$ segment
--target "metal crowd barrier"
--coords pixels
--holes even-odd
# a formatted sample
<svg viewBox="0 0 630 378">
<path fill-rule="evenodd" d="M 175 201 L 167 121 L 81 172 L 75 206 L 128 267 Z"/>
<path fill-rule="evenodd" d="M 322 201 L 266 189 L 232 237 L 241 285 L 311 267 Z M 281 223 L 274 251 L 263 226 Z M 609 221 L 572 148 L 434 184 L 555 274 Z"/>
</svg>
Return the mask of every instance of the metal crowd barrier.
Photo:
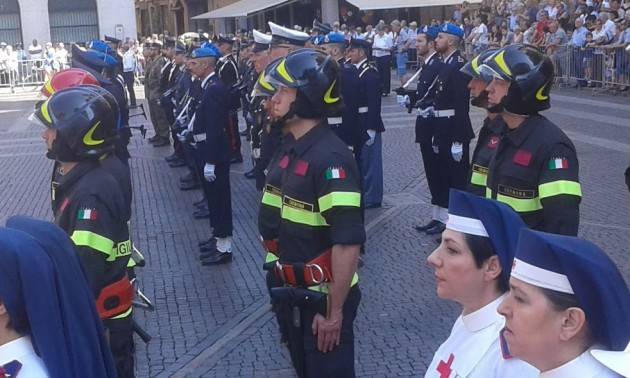
<svg viewBox="0 0 630 378">
<path fill-rule="evenodd" d="M 0 62 L 0 87 L 11 88 L 12 92 L 17 87 L 30 87 L 43 85 L 47 78 L 46 63 L 44 59 L 37 59 L 33 60 L 17 60 Z"/>
<path fill-rule="evenodd" d="M 567 85 L 593 88 L 599 91 L 628 92 L 630 88 L 630 52 L 623 47 L 612 47 L 605 45 L 601 46 L 579 48 L 571 46 L 563 46 L 550 55 L 555 67 L 556 82 L 560 85 Z"/>
</svg>

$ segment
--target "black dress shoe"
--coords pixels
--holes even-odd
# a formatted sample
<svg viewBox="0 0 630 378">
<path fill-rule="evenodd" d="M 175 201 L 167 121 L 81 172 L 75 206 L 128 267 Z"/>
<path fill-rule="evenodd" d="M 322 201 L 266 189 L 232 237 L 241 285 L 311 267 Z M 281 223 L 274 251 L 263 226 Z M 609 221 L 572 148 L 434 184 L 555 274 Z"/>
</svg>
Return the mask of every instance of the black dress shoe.
<svg viewBox="0 0 630 378">
<path fill-rule="evenodd" d="M 217 248 L 213 248 L 210 250 L 199 253 L 199 260 L 204 260 L 212 258 L 215 258 L 222 254 L 222 253 L 217 250 L 215 249 Z"/>
<path fill-rule="evenodd" d="M 199 247 L 200 254 L 203 255 L 212 252 L 216 251 L 216 239 L 213 239 L 213 241 L 209 243 Z"/>
<path fill-rule="evenodd" d="M 441 234 L 445 229 L 445 224 L 440 222 L 438 222 L 438 224 L 430 228 L 425 231 L 427 235 L 432 235 Z"/>
<path fill-rule="evenodd" d="M 148 138 L 148 142 L 153 143 L 159 140 L 160 139 L 161 139 L 158 135 L 154 135 L 153 137 Z"/>
<path fill-rule="evenodd" d="M 205 201 L 198 204 L 194 204 L 194 207 L 197 209 L 207 209 L 208 207 L 207 202 L 204 200 Z"/>
<path fill-rule="evenodd" d="M 205 206 L 207 206 L 207 202 L 205 198 L 203 198 L 199 200 L 194 202 L 193 205 L 193 206 L 197 208 Z"/>
<path fill-rule="evenodd" d="M 230 252 L 221 252 L 217 251 L 217 253 L 207 258 L 202 260 L 201 264 L 204 266 L 214 265 L 218 265 L 227 263 L 232 262 L 232 253 Z"/>
<path fill-rule="evenodd" d="M 185 191 L 199 189 L 200 187 L 199 183 L 197 182 L 184 182 L 180 183 L 180 190 Z"/>
<path fill-rule="evenodd" d="M 178 159 L 177 160 L 169 162 L 168 161 L 168 165 L 172 168 L 182 167 L 186 165 L 186 163 L 184 160 Z"/>
<path fill-rule="evenodd" d="M 369 209 L 380 208 L 382 206 L 381 203 L 374 203 L 370 204 L 366 204 L 364 207 L 364 209 Z"/>
<path fill-rule="evenodd" d="M 435 226 L 440 222 L 434 219 L 428 223 L 424 225 L 419 226 L 421 225 L 414 226 L 415 230 L 422 232 L 426 231 L 431 228 Z"/>
<path fill-rule="evenodd" d="M 196 179 L 192 172 L 190 172 L 185 175 L 179 178 L 181 183 L 186 182 L 196 181 Z"/>
<path fill-rule="evenodd" d="M 200 241 L 199 243 L 198 241 L 198 246 L 200 247 L 209 243 L 214 240 L 215 242 L 216 240 L 216 238 L 212 237 L 208 238 L 210 239 Z"/>
<path fill-rule="evenodd" d="M 193 213 L 193 217 L 196 219 L 205 219 L 209 218 L 209 211 L 207 208 L 203 208 L 198 210 Z"/>
<path fill-rule="evenodd" d="M 254 168 L 249 171 L 244 173 L 245 178 L 250 179 L 254 179 L 255 177 L 255 170 Z"/>
<path fill-rule="evenodd" d="M 165 156 L 165 161 L 170 162 L 168 163 L 173 162 L 178 160 L 182 160 L 177 155 L 174 151 L 174 153 L 166 157 Z"/>
<path fill-rule="evenodd" d="M 170 139 L 166 138 L 160 138 L 160 139 L 156 141 L 153 143 L 153 147 L 159 147 L 170 146 Z"/>
</svg>

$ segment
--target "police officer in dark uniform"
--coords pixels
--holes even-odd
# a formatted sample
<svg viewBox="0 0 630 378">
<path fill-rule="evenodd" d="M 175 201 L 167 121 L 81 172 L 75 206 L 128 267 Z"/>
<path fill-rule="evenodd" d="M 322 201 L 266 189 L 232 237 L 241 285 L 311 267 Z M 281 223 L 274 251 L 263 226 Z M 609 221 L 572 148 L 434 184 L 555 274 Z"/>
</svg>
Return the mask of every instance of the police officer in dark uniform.
<svg viewBox="0 0 630 378">
<path fill-rule="evenodd" d="M 436 83 L 433 105 L 425 108 L 423 113 L 428 116 L 434 127 L 434 134 L 432 146 L 437 156 L 435 160 L 435 185 L 432 190 L 434 205 L 438 206 L 437 213 L 437 225 L 425 231 L 429 234 L 440 234 L 445 228 L 445 224 L 448 218 L 449 193 L 451 188 L 463 190 L 467 188 L 469 165 L 469 144 L 474 135 L 469 116 L 469 93 L 467 85 L 470 78 L 459 71 L 466 62 L 458 49 L 463 33 L 462 29 L 452 24 L 444 24 L 440 29 L 435 41 L 435 49 L 441 56 L 443 66 L 438 75 Z"/>
<path fill-rule="evenodd" d="M 502 107 L 500 104 L 491 106 L 488 101 L 488 95 L 486 88 L 492 78 L 491 76 L 482 75 L 479 68 L 485 60 L 497 52 L 497 49 L 489 49 L 479 55 L 462 67 L 461 71 L 472 78 L 468 85 L 471 95 L 471 105 L 483 108 L 487 110 L 487 117 L 483 120 L 483 125 L 479 132 L 477 143 L 472 155 L 469 185 L 469 191 L 484 198 L 486 193 L 488 167 L 493 156 L 497 149 L 500 139 L 505 131 L 506 127 L 501 116 Z"/>
<path fill-rule="evenodd" d="M 360 210 L 361 200 L 358 169 L 355 160 L 345 144 L 327 126 L 324 119 L 330 109 L 341 105 L 341 98 L 331 96 L 338 81 L 338 64 L 323 53 L 309 48 L 292 52 L 270 71 L 268 81 L 278 89 L 272 99 L 271 113 L 280 120 L 284 131 L 291 134 L 295 140 L 284 154 L 278 157 L 269 168 L 269 178 L 278 174 L 282 177 L 279 188 L 267 198 L 281 206 L 278 234 L 279 259 L 275 271 L 286 286 L 272 289 L 272 299 L 281 305 L 288 332 L 288 343 L 293 364 L 299 377 L 354 377 L 354 341 L 353 324 L 360 298 L 356 270 L 360 246 L 365 240 L 365 232 Z"/>
<path fill-rule="evenodd" d="M 74 243 L 96 301 L 99 314 L 109 332 L 110 345 L 116 364 L 119 377 L 134 377 L 132 322 L 132 308 L 133 288 L 126 274 L 131 251 L 127 222 L 128 212 L 125 197 L 115 178 L 99 166 L 99 158 L 112 151 L 117 137 L 116 126 L 118 115 L 104 96 L 96 94 L 94 89 L 79 86 L 55 93 L 36 110 L 33 118 L 44 124 L 46 129 L 43 135 L 48 147 L 47 156 L 57 162 L 56 180 L 52 182 L 51 191 L 53 213 L 57 224 L 68 234 Z"/>
<path fill-rule="evenodd" d="M 168 79 L 168 88 L 163 94 L 160 102 L 165 111 L 171 127 L 171 133 L 173 140 L 173 146 L 174 150 L 173 154 L 166 157 L 165 159 L 171 167 L 180 167 L 186 164 L 184 158 L 183 148 L 182 144 L 177 137 L 178 126 L 175 121 L 178 115 L 177 111 L 187 88 L 188 79 L 184 77 L 185 71 L 185 58 L 186 46 L 179 42 L 175 45 L 173 61 L 173 65 L 170 71 Z"/>
<path fill-rule="evenodd" d="M 201 99 L 196 108 L 193 119 L 190 123 L 192 136 L 196 146 L 198 165 L 201 169 L 204 189 L 210 214 L 210 225 L 213 230 L 216 247 L 211 251 L 201 253 L 202 265 L 214 265 L 227 263 L 232 261 L 232 230 L 233 232 L 230 180 L 230 166 L 231 156 L 228 132 L 229 122 L 229 90 L 218 76 L 215 70 L 217 62 L 221 56 L 219 50 L 211 44 L 207 43 L 202 47 L 193 51 L 191 55 L 190 69 L 193 75 L 200 79 L 202 91 Z"/>
<path fill-rule="evenodd" d="M 419 29 L 416 39 L 416 51 L 423 62 L 417 73 L 400 88 L 396 90 L 398 96 L 403 96 L 399 103 L 406 106 L 409 113 L 414 108 L 419 108 L 415 126 L 415 141 L 419 144 L 425 173 L 432 199 L 432 214 L 431 219 L 427 224 L 414 226 L 416 230 L 432 232 L 432 227 L 439 226 L 438 215 L 438 206 L 434 203 L 437 196 L 434 192 L 436 187 L 435 183 L 437 179 L 437 156 L 432 145 L 435 134 L 433 119 L 423 110 L 434 105 L 434 99 L 436 91 L 437 77 L 443 66 L 440 56 L 435 50 L 435 39 L 438 33 L 438 27 L 426 27 Z M 415 90 L 409 89 L 415 76 L 417 79 L 417 85 Z"/>
<path fill-rule="evenodd" d="M 579 223 L 579 205 L 581 201 L 581 188 L 578 175 L 579 167 L 575 147 L 571 141 L 561 129 L 539 113 L 550 107 L 550 91 L 554 75 L 554 68 L 550 59 L 533 47 L 522 45 L 510 45 L 489 58 L 481 67 L 482 72 L 492 76 L 493 80 L 487 89 L 490 104 L 504 106 L 502 116 L 507 126 L 507 132 L 501 140 L 489 167 L 486 196 L 509 205 L 519 214 L 530 228 L 556 234 L 577 235 Z"/>
<path fill-rule="evenodd" d="M 269 48 L 271 41 L 271 36 L 253 29 L 254 45 L 252 49 L 252 55 L 250 59 L 251 65 L 251 69 L 246 76 L 247 89 L 249 102 L 248 107 L 248 117 L 246 117 L 251 124 L 250 133 L 250 137 L 253 165 L 252 170 L 245 174 L 246 178 L 256 179 L 256 188 L 260 190 L 264 183 L 264 174 L 258 165 L 260 164 L 261 148 L 261 136 L 265 122 L 264 98 L 255 95 L 255 87 L 258 79 L 269 62 Z"/>
<path fill-rule="evenodd" d="M 243 161 L 241 150 L 241 146 L 240 135 L 238 129 L 238 110 L 240 107 L 240 93 L 237 88 L 240 79 L 237 60 L 233 51 L 234 39 L 223 35 L 219 35 L 216 41 L 217 46 L 222 55 L 217 64 L 217 68 L 216 72 L 221 80 L 229 90 L 230 102 L 229 101 L 230 110 L 229 127 L 227 131 L 230 142 L 230 146 L 232 153 L 231 163 L 239 163 Z"/>
<path fill-rule="evenodd" d="M 365 40 L 352 38 L 350 42 L 348 55 L 352 63 L 358 69 L 359 84 L 356 90 L 357 96 L 358 123 L 362 128 L 362 135 L 358 146 L 355 146 L 355 155 L 359 156 L 364 198 L 364 207 L 367 209 L 380 207 L 382 202 L 383 190 L 382 146 L 381 133 L 385 130 L 381 115 L 381 95 L 382 91 L 381 80 L 377 69 L 369 63 L 369 59 L 371 48 L 371 43 Z"/>
<path fill-rule="evenodd" d="M 340 68 L 339 78 L 341 94 L 343 98 L 344 107 L 340 115 L 333 115 L 327 118 L 328 124 L 339 138 L 347 144 L 350 149 L 354 150 L 355 147 L 360 147 L 365 140 L 363 131 L 358 122 L 358 95 L 357 90 L 359 83 L 359 73 L 357 67 L 351 64 L 345 64 L 346 42 L 344 34 L 331 32 L 324 37 L 322 45 L 324 51 L 336 61 Z"/>
</svg>

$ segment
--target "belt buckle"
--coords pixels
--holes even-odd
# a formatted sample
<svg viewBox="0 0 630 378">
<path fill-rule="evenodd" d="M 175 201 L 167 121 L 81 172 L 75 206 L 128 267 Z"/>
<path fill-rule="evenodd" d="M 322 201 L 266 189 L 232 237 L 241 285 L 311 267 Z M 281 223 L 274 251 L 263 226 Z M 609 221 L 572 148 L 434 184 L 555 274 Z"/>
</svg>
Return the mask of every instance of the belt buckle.
<svg viewBox="0 0 630 378">
<path fill-rule="evenodd" d="M 320 275 L 320 279 L 318 281 L 312 273 L 314 283 L 317 285 L 322 285 L 325 279 L 325 275 L 323 269 L 317 264 L 310 264 L 305 266 L 307 267 L 305 268 L 316 268 Z"/>
<path fill-rule="evenodd" d="M 276 264 L 276 270 L 278 273 L 284 284 L 286 285 L 286 278 L 284 274 L 282 264 L 280 264 L 279 260 L 276 260 L 275 266 Z"/>
</svg>

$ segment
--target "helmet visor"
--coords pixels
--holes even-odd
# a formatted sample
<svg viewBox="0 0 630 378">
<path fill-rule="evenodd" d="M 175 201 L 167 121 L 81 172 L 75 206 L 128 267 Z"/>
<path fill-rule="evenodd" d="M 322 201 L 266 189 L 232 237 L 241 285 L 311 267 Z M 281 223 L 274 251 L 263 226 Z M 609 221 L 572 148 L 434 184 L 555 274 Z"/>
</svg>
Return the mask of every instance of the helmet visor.
<svg viewBox="0 0 630 378">
<path fill-rule="evenodd" d="M 268 75 L 261 73 L 258 78 L 255 84 L 252 92 L 251 97 L 270 97 L 274 95 L 277 90 L 277 87 L 268 81 Z"/>
<path fill-rule="evenodd" d="M 506 78 L 488 64 L 483 64 L 478 67 L 479 72 L 479 75 L 482 79 L 488 83 L 492 81 L 493 79 L 497 79 L 507 81 Z"/>
</svg>

